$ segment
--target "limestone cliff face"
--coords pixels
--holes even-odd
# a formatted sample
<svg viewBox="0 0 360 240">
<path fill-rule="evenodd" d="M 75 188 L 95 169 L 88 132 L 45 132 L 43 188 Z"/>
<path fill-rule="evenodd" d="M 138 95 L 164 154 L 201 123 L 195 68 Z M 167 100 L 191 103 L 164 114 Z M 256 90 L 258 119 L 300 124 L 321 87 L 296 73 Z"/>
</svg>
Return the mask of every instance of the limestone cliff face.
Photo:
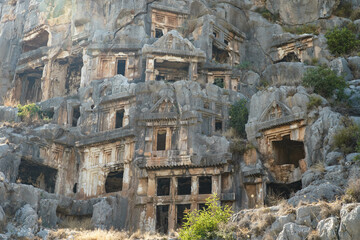
<svg viewBox="0 0 360 240">
<path fill-rule="evenodd" d="M 351 2 L 354 12 L 359 6 L 356 1 L 322 0 L 305 1 L 265 0 L 232 0 L 220 1 L 190 0 L 93 0 L 89 1 L 61 0 L 0 0 L 0 230 L 6 229 L 4 238 L 33 238 L 43 227 L 52 228 L 73 218 L 91 222 L 94 227 L 166 232 L 180 228 L 185 209 L 200 209 L 211 194 L 216 193 L 223 205 L 231 205 L 235 211 L 263 205 L 271 194 L 287 198 L 289 203 L 295 205 L 302 201 L 334 200 L 360 171 L 354 161 L 356 153 L 345 155 L 332 148 L 334 135 L 344 124 L 342 111 L 347 111 L 353 121 L 358 123 L 360 112 L 360 56 L 335 57 L 328 50 L 325 35 L 327 30 L 353 23 L 352 28 L 360 28 L 360 22 L 332 15 L 341 3 Z M 302 79 L 307 70 L 313 68 L 312 64 L 325 64 L 348 81 L 345 93 L 349 98 L 348 110 L 333 108 L 330 101 L 302 86 Z M 239 140 L 230 129 L 230 111 L 232 104 L 246 99 L 249 117 L 246 127 L 247 139 Z M 281 240 L 295 232 L 305 238 L 311 229 L 300 221 L 274 225 Z M 27 118 L 18 116 L 17 104 L 25 105 L 35 103 L 39 113 Z M 295 34 L 294 26 L 314 25 L 318 33 Z M 319 163 L 324 165 L 324 172 L 315 171 Z M 318 104 L 314 107 L 309 103 L 318 98 Z M 325 234 L 322 226 L 319 222 L 320 231 Z"/>
</svg>

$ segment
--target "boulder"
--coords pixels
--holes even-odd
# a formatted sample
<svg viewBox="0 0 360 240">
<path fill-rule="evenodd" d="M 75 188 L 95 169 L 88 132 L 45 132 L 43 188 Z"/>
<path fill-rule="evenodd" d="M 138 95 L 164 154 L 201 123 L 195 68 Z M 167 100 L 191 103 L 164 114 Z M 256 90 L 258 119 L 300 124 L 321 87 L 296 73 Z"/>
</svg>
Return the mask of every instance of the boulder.
<svg viewBox="0 0 360 240">
<path fill-rule="evenodd" d="M 328 166 L 336 165 L 339 164 L 339 160 L 343 157 L 343 154 L 339 152 L 330 152 L 326 155 L 325 164 Z"/>
<path fill-rule="evenodd" d="M 278 217 L 275 222 L 271 225 L 271 231 L 274 232 L 278 233 L 281 232 L 285 224 L 296 221 L 295 220 L 295 215 L 293 214 L 289 214 L 287 215 Z"/>
<path fill-rule="evenodd" d="M 317 228 L 316 228 L 319 234 L 321 240 L 338 240 L 338 238 L 337 234 L 339 226 L 339 222 L 336 217 L 329 217 L 329 218 L 321 220 L 318 224 Z"/>
<path fill-rule="evenodd" d="M 42 224 L 44 227 L 53 228 L 56 226 L 57 222 L 57 218 L 56 211 L 58 204 L 58 200 L 52 199 L 42 199 L 41 201 L 40 199 L 39 209 L 38 214 L 39 212 L 39 216 L 42 220 Z"/>
<path fill-rule="evenodd" d="M 15 215 L 15 219 L 20 229 L 17 233 L 16 233 L 19 238 L 21 237 L 26 238 L 32 238 L 34 234 L 38 231 L 38 216 L 35 210 L 28 204 L 27 204 L 21 208 L 17 211 Z"/>
<path fill-rule="evenodd" d="M 105 200 L 107 199 L 103 199 L 103 200 L 97 203 L 93 206 L 93 213 L 92 218 L 91 220 L 95 228 L 106 229 L 111 225 L 112 216 L 113 212 L 111 207 L 107 201 Z"/>
<path fill-rule="evenodd" d="M 309 233 L 311 229 L 310 227 L 299 225 L 295 223 L 288 223 L 284 225 L 283 230 L 282 230 L 277 238 L 277 240 L 302 240 L 306 239 L 306 238 Z"/>
<path fill-rule="evenodd" d="M 347 58 L 349 69 L 350 67 L 351 72 L 355 79 L 360 79 L 360 57 L 358 56 L 353 56 L 348 58 Z"/>
<path fill-rule="evenodd" d="M 319 180 L 323 178 L 323 174 L 320 172 L 313 169 L 310 169 L 303 173 L 302 178 L 302 187 L 304 188 L 308 186 L 313 182 L 317 180 Z"/>
<path fill-rule="evenodd" d="M 299 207 L 296 211 L 296 223 L 301 225 L 305 225 L 309 227 L 315 228 L 317 226 L 318 222 L 318 217 L 320 214 L 321 209 L 320 206 L 316 206 L 308 205 L 307 206 L 303 206 Z"/>
<path fill-rule="evenodd" d="M 360 158 L 360 153 L 351 153 L 347 155 L 346 156 L 346 162 L 355 162 L 357 158 Z"/>
<path fill-rule="evenodd" d="M 339 196 L 343 194 L 343 189 L 338 186 L 335 185 L 330 183 L 321 183 L 323 184 L 315 185 L 310 185 L 305 188 L 301 189 L 300 191 L 296 192 L 295 196 L 289 199 L 288 203 L 294 206 L 297 206 L 300 201 L 306 202 L 310 202 L 310 203 L 319 201 L 320 200 L 325 200 L 330 201 L 335 200 L 337 196 Z"/>
<path fill-rule="evenodd" d="M 293 85 L 301 83 L 305 72 L 308 67 L 306 67 L 303 63 L 295 62 L 280 62 L 280 63 L 269 65 L 267 67 L 262 73 L 262 77 L 264 80 L 272 85 Z"/>
<path fill-rule="evenodd" d="M 345 58 L 339 57 L 330 62 L 330 68 L 336 72 L 338 76 L 344 76 L 345 81 L 349 81 L 353 79 L 354 78 L 350 69 L 348 65 L 348 62 L 344 59 Z"/>
<path fill-rule="evenodd" d="M 338 234 L 339 234 L 339 239 L 342 240 L 351 240 L 355 239 L 360 236 L 360 204 L 348 204 L 343 206 L 340 212 L 341 218 L 340 226 Z"/>
</svg>

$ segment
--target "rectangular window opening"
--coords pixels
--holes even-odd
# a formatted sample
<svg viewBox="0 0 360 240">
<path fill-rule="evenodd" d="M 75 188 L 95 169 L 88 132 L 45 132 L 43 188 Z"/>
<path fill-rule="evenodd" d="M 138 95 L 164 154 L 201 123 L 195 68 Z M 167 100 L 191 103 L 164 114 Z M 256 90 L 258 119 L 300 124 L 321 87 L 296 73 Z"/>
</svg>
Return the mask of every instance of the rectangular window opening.
<svg viewBox="0 0 360 240">
<path fill-rule="evenodd" d="M 116 111 L 116 121 L 115 128 L 121 128 L 123 127 L 124 111 L 123 109 Z"/>
<path fill-rule="evenodd" d="M 166 196 L 170 195 L 170 178 L 161 178 L 157 179 L 157 196 Z"/>
<path fill-rule="evenodd" d="M 224 88 L 224 79 L 222 78 L 215 78 L 214 81 L 214 85 L 215 85 L 221 88 Z"/>
<path fill-rule="evenodd" d="M 157 137 L 157 151 L 161 151 L 166 150 L 166 130 L 160 130 L 159 132 L 158 130 Z"/>
<path fill-rule="evenodd" d="M 178 195 L 190 195 L 191 193 L 191 177 L 179 177 L 178 179 L 177 177 L 178 183 Z"/>
<path fill-rule="evenodd" d="M 177 228 L 181 228 L 183 226 L 185 213 L 190 210 L 191 206 L 190 204 L 178 204 L 177 206 L 176 204 L 177 218 Z"/>
<path fill-rule="evenodd" d="M 75 106 L 74 108 L 73 106 L 72 122 L 72 126 L 75 127 L 76 127 L 78 123 L 78 119 L 80 118 L 80 106 Z"/>
<path fill-rule="evenodd" d="M 125 76 L 126 62 L 126 60 L 118 60 L 117 63 L 117 74 L 121 74 L 121 75 Z"/>
<path fill-rule="evenodd" d="M 222 125 L 222 121 L 220 120 L 215 120 L 215 131 L 222 131 L 223 130 Z"/>
<path fill-rule="evenodd" d="M 106 179 L 105 185 L 105 189 L 106 193 L 108 193 L 122 191 L 123 181 L 123 171 L 114 171 L 109 173 Z"/>
<path fill-rule="evenodd" d="M 168 231 L 168 221 L 169 209 L 169 205 L 159 205 L 157 206 L 156 207 L 156 228 L 157 232 L 166 234 Z"/>
<path fill-rule="evenodd" d="M 203 177 L 199 177 L 199 194 L 211 194 L 212 192 L 212 177 L 210 176 L 201 176 Z"/>
</svg>

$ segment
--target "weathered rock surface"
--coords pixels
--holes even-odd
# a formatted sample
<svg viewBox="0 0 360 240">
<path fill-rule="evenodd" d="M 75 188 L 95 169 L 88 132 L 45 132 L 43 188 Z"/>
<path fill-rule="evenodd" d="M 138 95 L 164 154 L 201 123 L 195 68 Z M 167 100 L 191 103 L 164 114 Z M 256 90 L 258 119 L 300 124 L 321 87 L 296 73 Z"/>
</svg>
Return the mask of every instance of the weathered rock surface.
<svg viewBox="0 0 360 240">
<path fill-rule="evenodd" d="M 293 223 L 288 223 L 284 225 L 283 229 L 280 233 L 278 237 L 275 239 L 280 240 L 302 240 L 306 238 L 309 233 L 311 229 L 311 228 Z"/>
<path fill-rule="evenodd" d="M 342 188 L 339 187 L 330 183 L 323 183 L 319 185 L 310 185 L 305 188 L 301 189 L 300 191 L 296 192 L 295 196 L 289 199 L 288 201 L 290 205 L 296 206 L 300 201 L 307 202 L 316 202 L 320 200 L 332 201 L 336 199 L 337 196 L 341 196 L 344 193 Z"/>
<path fill-rule="evenodd" d="M 329 218 L 321 220 L 318 224 L 317 229 L 319 236 L 321 240 L 338 240 L 338 234 L 339 222 L 337 218 L 335 217 L 329 217 Z"/>
<path fill-rule="evenodd" d="M 320 18 L 327 18 L 331 16 L 332 11 L 336 8 L 340 1 L 334 0 L 327 1 L 325 0 L 315 0 L 297 1 L 275 0 L 270 0 L 266 2 L 267 9 L 274 13 L 279 13 L 281 18 L 285 23 L 293 25 L 309 23 L 314 21 Z"/>
<path fill-rule="evenodd" d="M 359 229 L 360 221 L 360 208 L 359 204 L 348 204 L 343 206 L 340 213 L 341 215 L 341 219 L 340 226 L 338 234 L 339 234 L 339 239 L 342 240 L 349 240 L 356 239 L 358 235 L 359 237 L 360 235 L 360 227 Z"/>
</svg>

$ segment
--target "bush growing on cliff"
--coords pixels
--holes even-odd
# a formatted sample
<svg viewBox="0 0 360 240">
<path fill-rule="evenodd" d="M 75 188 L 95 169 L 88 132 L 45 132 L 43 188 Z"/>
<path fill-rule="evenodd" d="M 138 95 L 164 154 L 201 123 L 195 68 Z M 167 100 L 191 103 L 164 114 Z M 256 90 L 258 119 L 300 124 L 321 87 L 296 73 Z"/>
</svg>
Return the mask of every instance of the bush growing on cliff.
<svg viewBox="0 0 360 240">
<path fill-rule="evenodd" d="M 347 27 L 342 27 L 344 28 L 335 28 L 331 30 L 328 31 L 325 35 L 325 36 L 327 40 L 328 47 L 331 53 L 336 55 L 347 54 L 348 54 L 360 48 L 360 41 L 357 39 L 356 34 Z"/>
<path fill-rule="evenodd" d="M 239 136 L 246 138 L 245 125 L 247 123 L 248 119 L 248 110 L 246 106 L 247 102 L 245 99 L 241 99 L 232 105 L 229 112 L 230 118 L 230 127 L 234 128 Z"/>
<path fill-rule="evenodd" d="M 346 82 L 342 76 L 338 76 L 334 71 L 329 68 L 325 66 L 320 66 L 308 69 L 303 78 L 303 82 L 304 86 L 309 87 L 314 87 L 314 92 L 326 98 L 331 97 L 337 90 L 337 98 L 340 99 L 345 97 L 344 90 L 346 86 Z"/>
<path fill-rule="evenodd" d="M 18 107 L 18 113 L 17 115 L 23 120 L 39 119 L 41 111 L 39 106 L 38 106 L 34 103 L 31 104 L 26 105 L 22 106 L 21 104 L 18 104 L 17 109 Z"/>
<path fill-rule="evenodd" d="M 229 206 L 221 207 L 218 203 L 219 199 L 215 194 L 206 200 L 206 210 L 205 208 L 185 213 L 185 222 L 183 228 L 179 231 L 179 236 L 181 240 L 190 240 L 211 239 L 215 239 L 217 236 L 217 232 L 221 224 L 227 223 L 232 214 L 231 208 Z"/>
<path fill-rule="evenodd" d="M 334 137 L 334 147 L 339 149 L 346 154 L 356 152 L 360 152 L 360 126 L 351 122 L 348 125 L 338 131 Z"/>
</svg>

